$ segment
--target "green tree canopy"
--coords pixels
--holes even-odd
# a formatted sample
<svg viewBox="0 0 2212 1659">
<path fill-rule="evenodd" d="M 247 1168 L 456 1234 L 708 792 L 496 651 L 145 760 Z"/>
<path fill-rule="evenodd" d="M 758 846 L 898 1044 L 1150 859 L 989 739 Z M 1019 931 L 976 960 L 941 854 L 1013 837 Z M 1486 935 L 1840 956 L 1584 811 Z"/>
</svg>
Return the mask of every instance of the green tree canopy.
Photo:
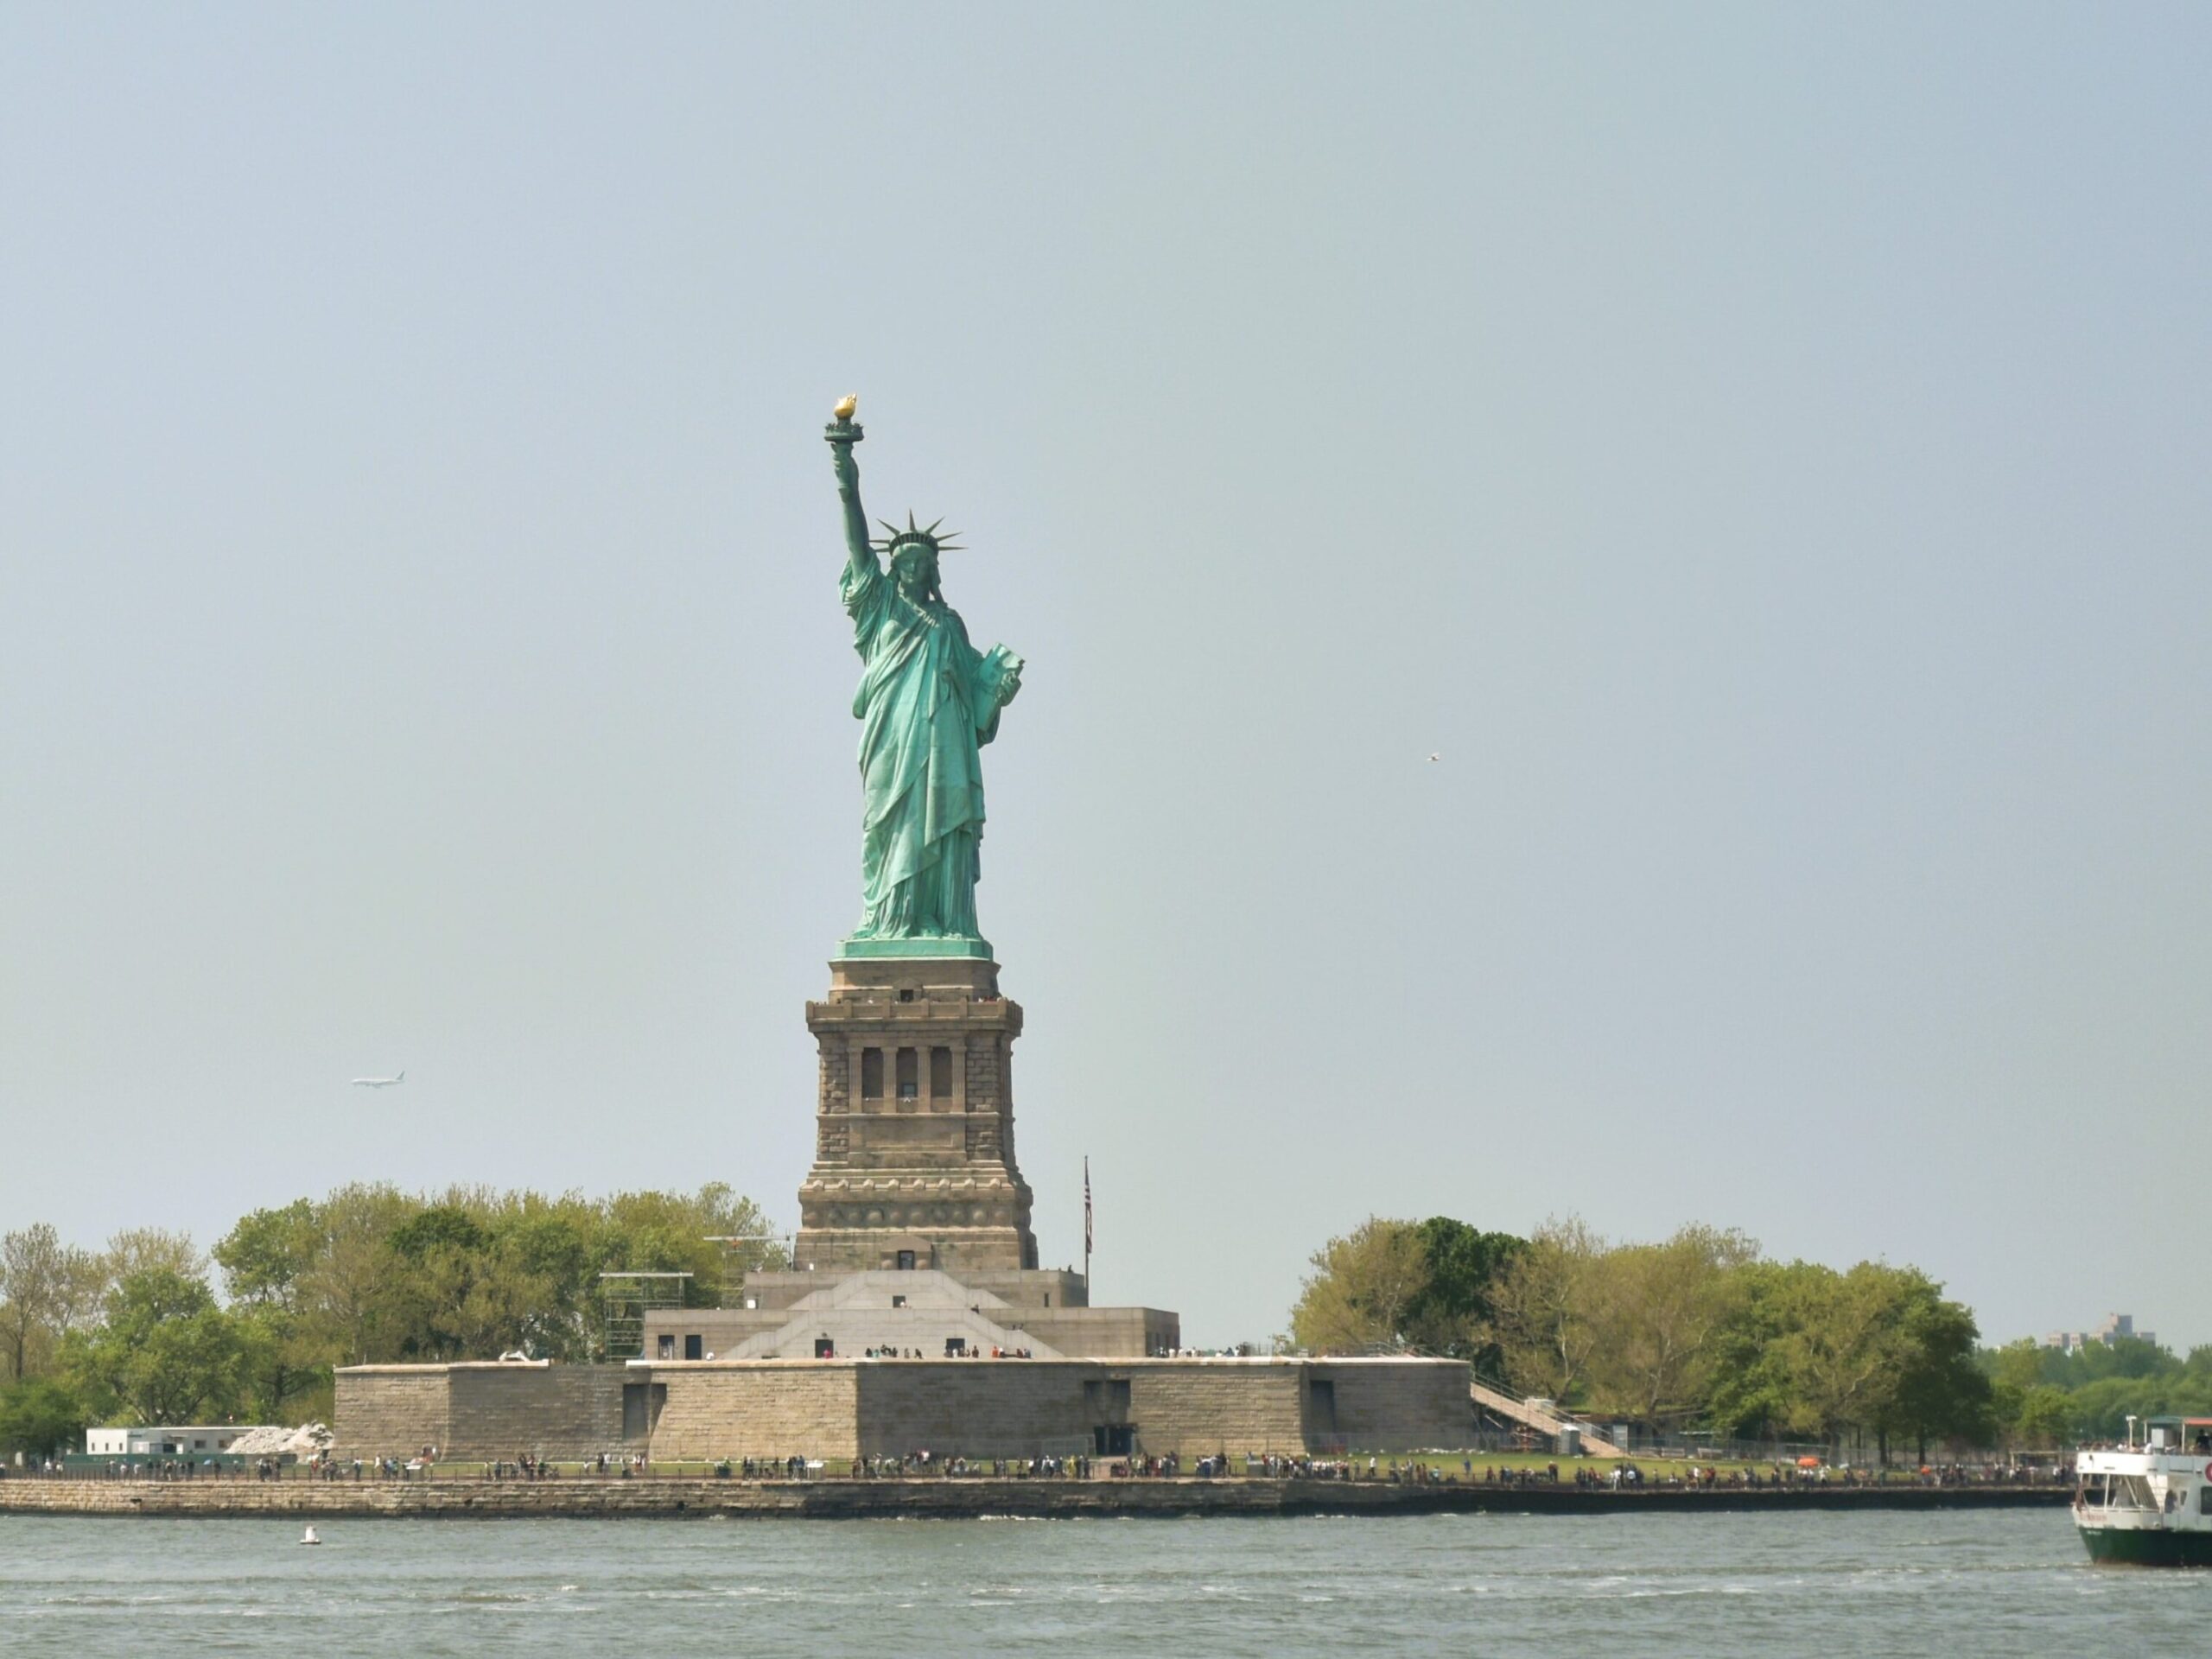
<svg viewBox="0 0 2212 1659">
<path fill-rule="evenodd" d="M 1315 1253 L 1291 1321 L 1299 1344 L 1320 1353 L 1413 1348 L 1469 1358 L 1514 1391 L 1668 1432 L 1698 1426 L 1751 1438 L 1874 1439 L 1885 1450 L 1897 1438 L 1923 1449 L 1937 1441 L 1988 1442 L 2018 1420 L 2027 1388 L 2039 1386 L 2041 1361 L 2024 1352 L 2005 1359 L 2015 1379 L 1999 1389 L 1977 1359 L 1973 1314 L 1918 1269 L 1864 1262 L 1843 1272 L 1818 1263 L 1770 1262 L 1739 1231 L 1693 1224 L 1656 1243 L 1611 1243 L 1574 1217 L 1548 1221 L 1525 1241 L 1440 1217 L 1417 1223 L 1374 1217 Z M 2033 1424 L 2048 1432 L 2050 1402 L 2038 1395 Z"/>
<path fill-rule="evenodd" d="M 1495 1317 L 1491 1289 L 1509 1262 L 1527 1246 L 1524 1240 L 1505 1232 L 1488 1232 L 1453 1218 L 1439 1216 L 1421 1222 L 1415 1228 L 1426 1266 L 1426 1276 L 1405 1308 L 1405 1334 L 1410 1344 L 1421 1351 L 1474 1361 L 1478 1370 L 1495 1372 L 1500 1361 L 1485 1334 Z"/>
<path fill-rule="evenodd" d="M 166 1267 L 151 1267 L 125 1274 L 108 1294 L 104 1325 L 88 1335 L 72 1336 L 67 1363 L 86 1402 L 97 1416 L 121 1415 L 147 1424 L 181 1424 L 233 1420 L 246 1399 L 252 1334 L 242 1321 L 218 1306 L 206 1283 Z"/>
<path fill-rule="evenodd" d="M 1293 1337 L 1300 1347 L 1313 1352 L 1415 1351 L 1475 1359 L 1484 1352 L 1491 1284 L 1523 1242 L 1508 1234 L 1488 1233 L 1451 1217 L 1433 1217 L 1420 1223 L 1371 1217 L 1349 1234 L 1331 1240 L 1313 1255 L 1292 1316 Z"/>
<path fill-rule="evenodd" d="M 90 1415 L 79 1391 L 57 1376 L 25 1377 L 0 1386 L 0 1452 L 21 1452 L 31 1457 L 50 1457 L 79 1446 Z"/>
<path fill-rule="evenodd" d="M 54 1227 L 40 1224 L 0 1236 L 0 1351 L 4 1351 L 7 1377 L 20 1380 L 31 1370 L 41 1348 L 54 1339 L 60 1326 L 61 1289 L 66 1273 L 65 1249 Z"/>
<path fill-rule="evenodd" d="M 1620 1245 L 1596 1255 L 1586 1269 L 1592 1357 L 1587 1370 L 1589 1402 L 1597 1412 L 1667 1428 L 1705 1415 L 1745 1290 L 1741 1270 L 1758 1258 L 1757 1246 L 1738 1232 L 1693 1224 L 1658 1243 Z"/>
<path fill-rule="evenodd" d="M 22 1396 L 50 1421 L 64 1394 L 93 1421 L 124 1416 L 149 1422 L 251 1418 L 283 1422 L 329 1415 L 334 1367 L 377 1361 L 493 1357 L 512 1348 L 545 1357 L 584 1361 L 607 1351 L 601 1274 L 632 1271 L 685 1274 L 689 1303 L 715 1305 L 748 1272 L 788 1265 L 763 1211 L 726 1185 L 711 1182 L 693 1192 L 626 1192 L 600 1198 L 472 1187 L 410 1195 L 388 1185 L 355 1184 L 243 1216 L 211 1252 L 225 1294 L 219 1301 L 205 1274 L 209 1263 L 188 1236 L 152 1228 L 124 1230 L 98 1253 L 66 1247 L 51 1227 L 33 1226 L 0 1239 L 0 1381 L 50 1373 L 59 1390 Z"/>
<path fill-rule="evenodd" d="M 1508 1382 L 1522 1394 L 1567 1402 L 1580 1401 L 1599 1343 L 1599 1265 L 1606 1244 L 1578 1217 L 1548 1220 L 1506 1263 L 1490 1290 L 1493 1318 L 1484 1335 L 1500 1357 Z"/>
<path fill-rule="evenodd" d="M 1331 1240 L 1310 1259 L 1313 1272 L 1304 1280 L 1301 1295 L 1292 1313 L 1292 1334 L 1300 1347 L 1315 1353 L 1358 1353 L 1373 1351 L 1395 1351 L 1403 1345 L 1408 1313 L 1427 1282 L 1427 1269 L 1419 1230 L 1408 1222 L 1370 1217 L 1350 1234 Z"/>
</svg>

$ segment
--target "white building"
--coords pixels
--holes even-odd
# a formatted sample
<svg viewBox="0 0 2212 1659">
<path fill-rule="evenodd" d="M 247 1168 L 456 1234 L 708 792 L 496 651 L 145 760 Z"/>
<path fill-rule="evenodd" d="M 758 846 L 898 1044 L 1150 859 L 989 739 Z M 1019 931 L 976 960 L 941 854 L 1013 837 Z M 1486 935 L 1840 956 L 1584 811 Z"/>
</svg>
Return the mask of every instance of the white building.
<svg viewBox="0 0 2212 1659">
<path fill-rule="evenodd" d="M 251 1425 L 223 1425 L 219 1426 L 153 1426 L 91 1427 L 86 1430 L 86 1455 L 123 1457 L 190 1457 L 216 1454 L 226 1451 L 232 1442 L 252 1430 Z"/>
</svg>

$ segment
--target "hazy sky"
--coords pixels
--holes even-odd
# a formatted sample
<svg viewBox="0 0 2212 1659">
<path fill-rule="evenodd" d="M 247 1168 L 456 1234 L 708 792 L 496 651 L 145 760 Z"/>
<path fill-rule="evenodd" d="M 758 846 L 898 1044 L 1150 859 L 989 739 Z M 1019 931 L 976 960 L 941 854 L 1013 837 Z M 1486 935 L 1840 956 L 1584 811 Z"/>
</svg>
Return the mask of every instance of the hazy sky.
<svg viewBox="0 0 2212 1659">
<path fill-rule="evenodd" d="M 823 418 L 839 393 L 861 393 L 868 506 L 946 516 L 966 533 L 944 584 L 980 646 L 1003 639 L 1031 664 L 986 764 L 990 816 L 980 911 L 1029 1025 L 1014 1057 L 1020 1149 L 1047 1264 L 1079 1256 L 1081 1156 L 1097 1188 L 1097 1296 L 1176 1308 L 1205 1344 L 1282 1330 L 1306 1254 L 1372 1211 L 1523 1230 L 1570 1211 L 1616 1237 L 1734 1224 L 1782 1255 L 1918 1262 L 2007 1338 L 2128 1310 L 2170 1339 L 2212 1340 L 2199 1231 L 2212 1059 L 2212 658 L 2211 12 L 1990 6 L 481 6 L 0 8 L 0 1230 L 44 1217 L 87 1243 L 131 1224 L 218 1236 L 238 1213 L 358 1178 L 587 1189 L 729 1179 L 789 1225 L 812 1141 L 815 1058 L 801 1008 L 859 908 L 855 682 Z"/>
</svg>

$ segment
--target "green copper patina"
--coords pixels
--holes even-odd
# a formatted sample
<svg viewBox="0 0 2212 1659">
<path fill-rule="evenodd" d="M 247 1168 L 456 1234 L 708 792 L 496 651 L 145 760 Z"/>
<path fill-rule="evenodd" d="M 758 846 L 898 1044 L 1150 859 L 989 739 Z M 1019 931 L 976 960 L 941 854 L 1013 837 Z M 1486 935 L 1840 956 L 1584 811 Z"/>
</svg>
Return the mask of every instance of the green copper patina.
<svg viewBox="0 0 2212 1659">
<path fill-rule="evenodd" d="M 1001 645 L 981 654 L 971 645 L 961 617 L 944 601 L 939 587 L 939 555 L 953 545 L 936 527 L 884 525 L 889 535 L 873 542 L 861 502 L 854 447 L 863 436 L 848 398 L 828 429 L 843 514 L 849 556 L 840 587 L 864 671 L 851 710 L 864 724 L 858 756 L 863 785 L 863 915 L 839 951 L 843 957 L 992 957 L 991 946 L 979 934 L 974 903 L 985 812 L 979 749 L 996 735 L 1001 711 L 1019 691 L 1023 661 Z"/>
</svg>

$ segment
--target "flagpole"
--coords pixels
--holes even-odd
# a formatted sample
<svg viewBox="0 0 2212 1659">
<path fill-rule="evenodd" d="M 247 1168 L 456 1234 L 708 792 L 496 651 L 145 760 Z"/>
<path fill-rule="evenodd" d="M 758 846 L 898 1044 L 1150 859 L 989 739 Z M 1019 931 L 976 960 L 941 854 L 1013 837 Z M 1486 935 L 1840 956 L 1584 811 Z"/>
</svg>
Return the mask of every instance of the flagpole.
<svg viewBox="0 0 2212 1659">
<path fill-rule="evenodd" d="M 1084 1255 L 1086 1302 L 1089 1299 L 1093 1231 L 1091 1189 L 1087 1154 L 1084 1158 Z"/>
</svg>

